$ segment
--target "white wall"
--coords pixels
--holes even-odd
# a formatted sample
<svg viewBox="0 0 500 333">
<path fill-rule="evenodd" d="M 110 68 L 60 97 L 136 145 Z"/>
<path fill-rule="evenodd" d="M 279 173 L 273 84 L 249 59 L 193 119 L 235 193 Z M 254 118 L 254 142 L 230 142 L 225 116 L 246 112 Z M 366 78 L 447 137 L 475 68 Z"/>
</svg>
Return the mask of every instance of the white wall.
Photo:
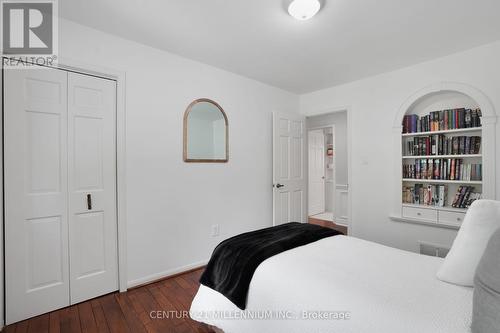
<svg viewBox="0 0 500 333">
<path fill-rule="evenodd" d="M 60 56 L 95 65 L 126 71 L 127 155 L 127 230 L 128 280 L 135 283 L 167 274 L 208 259 L 215 245 L 223 239 L 238 233 L 272 225 L 272 154 L 271 149 L 272 111 L 298 112 L 298 96 L 237 75 L 162 51 L 118 38 L 62 19 L 60 23 Z M 229 135 L 230 155 L 228 164 L 187 164 L 182 161 L 182 141 L 183 113 L 191 101 L 203 97 L 213 99 L 223 107 L 229 119 Z M 220 237 L 210 238 L 212 224 L 220 224 Z"/>
<path fill-rule="evenodd" d="M 397 112 L 406 99 L 419 90 L 431 84 L 442 81 L 448 81 L 466 83 L 479 89 L 491 99 L 498 115 L 500 111 L 500 41 L 460 53 L 395 71 L 304 95 L 300 97 L 301 114 L 312 115 L 346 107 L 351 111 L 352 140 L 351 144 L 352 174 L 350 189 L 352 196 L 352 232 L 355 236 L 410 250 L 417 250 L 417 240 L 423 240 L 450 246 L 457 232 L 451 230 L 394 222 L 389 219 L 392 208 L 391 180 L 393 176 L 393 126 Z M 497 153 L 497 196 L 500 194 L 500 153 Z M 500 122 L 497 122 L 497 152 L 500 145 Z"/>
</svg>

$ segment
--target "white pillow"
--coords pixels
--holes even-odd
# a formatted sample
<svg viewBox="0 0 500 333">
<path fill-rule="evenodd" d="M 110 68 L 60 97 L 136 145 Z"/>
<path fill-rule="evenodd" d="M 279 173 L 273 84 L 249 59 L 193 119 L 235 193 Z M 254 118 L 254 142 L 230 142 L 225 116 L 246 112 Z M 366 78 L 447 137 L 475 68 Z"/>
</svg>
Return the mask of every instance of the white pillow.
<svg viewBox="0 0 500 333">
<path fill-rule="evenodd" d="M 450 251 L 446 257 L 440 269 L 437 273 L 437 278 L 443 281 L 464 286 L 473 286 L 474 275 L 479 262 L 484 252 L 488 242 L 493 233 L 500 227 L 500 202 L 491 200 L 476 200 L 470 207 L 466 214 L 464 221 L 459 231 Z"/>
</svg>

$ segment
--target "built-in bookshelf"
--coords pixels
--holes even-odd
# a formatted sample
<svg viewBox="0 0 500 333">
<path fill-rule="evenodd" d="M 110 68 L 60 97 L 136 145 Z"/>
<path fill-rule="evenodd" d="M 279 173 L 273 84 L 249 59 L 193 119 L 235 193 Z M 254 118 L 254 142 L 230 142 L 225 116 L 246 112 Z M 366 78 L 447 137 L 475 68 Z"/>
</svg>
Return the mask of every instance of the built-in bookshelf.
<svg viewBox="0 0 500 333">
<path fill-rule="evenodd" d="M 394 214 L 390 217 L 396 221 L 424 224 L 438 227 L 459 228 L 471 203 L 480 198 L 494 198 L 494 175 L 489 172 L 494 164 L 494 137 L 494 125 L 492 117 L 487 117 L 486 126 L 483 126 L 484 112 L 479 103 L 463 93 L 446 91 L 416 97 L 409 105 L 400 119 L 399 134 L 395 132 L 398 137 L 399 145 L 395 151 L 399 153 L 397 167 L 401 175 L 398 182 Z"/>
<path fill-rule="evenodd" d="M 443 217 L 448 219 L 446 223 L 456 226 L 463 221 L 466 210 L 474 200 L 481 198 L 482 190 L 481 110 L 477 108 L 457 108 L 429 112 L 425 115 L 411 114 L 405 115 L 403 119 L 402 148 L 402 216 L 430 221 L 443 222 Z"/>
</svg>

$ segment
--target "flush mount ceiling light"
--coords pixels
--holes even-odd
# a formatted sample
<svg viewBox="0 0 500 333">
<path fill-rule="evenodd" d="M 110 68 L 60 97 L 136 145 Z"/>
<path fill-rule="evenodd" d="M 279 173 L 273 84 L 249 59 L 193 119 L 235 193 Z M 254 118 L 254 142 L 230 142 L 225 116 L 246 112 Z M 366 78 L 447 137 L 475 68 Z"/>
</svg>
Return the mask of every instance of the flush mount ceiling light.
<svg viewBox="0 0 500 333">
<path fill-rule="evenodd" d="M 291 16 L 298 20 L 307 20 L 311 18 L 319 12 L 321 6 L 319 0 L 295 0 L 288 6 L 288 11 Z"/>
</svg>

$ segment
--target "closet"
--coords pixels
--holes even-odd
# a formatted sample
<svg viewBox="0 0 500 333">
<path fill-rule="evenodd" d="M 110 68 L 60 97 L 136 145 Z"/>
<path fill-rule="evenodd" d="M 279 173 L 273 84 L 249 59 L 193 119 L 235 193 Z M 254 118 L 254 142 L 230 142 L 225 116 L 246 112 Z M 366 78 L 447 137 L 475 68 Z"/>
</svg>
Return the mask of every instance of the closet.
<svg viewBox="0 0 500 333">
<path fill-rule="evenodd" d="M 116 176 L 116 81 L 57 69 L 40 68 L 36 69 L 16 69 L 4 70 L 4 167 L 5 233 L 5 290 L 6 324 L 12 323 L 108 293 L 118 289 Z"/>
</svg>

